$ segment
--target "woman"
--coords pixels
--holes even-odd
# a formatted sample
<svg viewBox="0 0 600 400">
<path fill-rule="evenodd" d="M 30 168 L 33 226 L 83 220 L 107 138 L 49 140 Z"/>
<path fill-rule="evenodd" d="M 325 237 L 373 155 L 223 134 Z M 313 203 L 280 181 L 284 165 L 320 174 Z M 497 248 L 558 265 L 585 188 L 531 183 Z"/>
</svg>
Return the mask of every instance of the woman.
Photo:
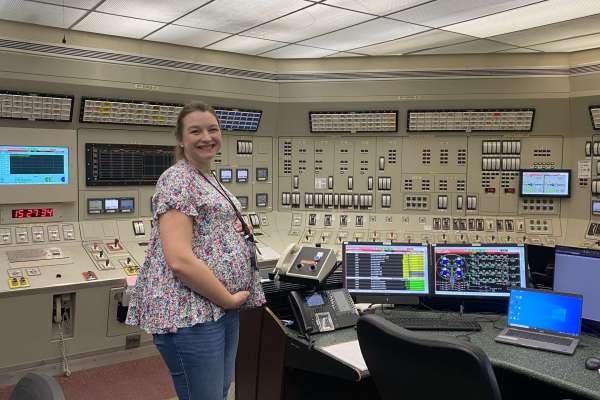
<svg viewBox="0 0 600 400">
<path fill-rule="evenodd" d="M 153 199 L 153 226 L 145 261 L 131 295 L 127 323 L 139 326 L 147 332 L 153 334 L 154 341 L 170 371 L 178 397 L 183 400 L 214 400 L 226 398 L 233 374 L 239 334 L 239 307 L 243 306 L 259 306 L 265 302 L 258 273 L 250 264 L 251 249 L 242 231 L 242 221 L 238 218 L 240 205 L 237 199 L 223 187 L 211 173 L 211 162 L 221 147 L 222 135 L 215 111 L 206 104 L 198 102 L 186 105 L 179 114 L 175 133 L 177 162 L 163 173 L 158 181 Z"/>
</svg>

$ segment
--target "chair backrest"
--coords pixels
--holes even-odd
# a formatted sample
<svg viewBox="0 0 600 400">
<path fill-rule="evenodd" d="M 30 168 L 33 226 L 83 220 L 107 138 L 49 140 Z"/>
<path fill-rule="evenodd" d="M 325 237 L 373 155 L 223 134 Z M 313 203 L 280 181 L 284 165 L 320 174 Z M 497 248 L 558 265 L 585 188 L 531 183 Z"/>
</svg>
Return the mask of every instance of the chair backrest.
<svg viewBox="0 0 600 400">
<path fill-rule="evenodd" d="M 501 400 L 499 388 L 489 359 L 481 349 L 474 345 L 452 337 L 432 337 L 409 331 L 394 324 L 378 315 L 364 315 L 358 320 L 357 331 L 360 347 L 368 369 L 382 400 L 400 399 Z"/>
<path fill-rule="evenodd" d="M 56 380 L 50 376 L 42 373 L 30 372 L 20 379 L 10 396 L 9 400 L 65 400 L 62 389 Z"/>
</svg>

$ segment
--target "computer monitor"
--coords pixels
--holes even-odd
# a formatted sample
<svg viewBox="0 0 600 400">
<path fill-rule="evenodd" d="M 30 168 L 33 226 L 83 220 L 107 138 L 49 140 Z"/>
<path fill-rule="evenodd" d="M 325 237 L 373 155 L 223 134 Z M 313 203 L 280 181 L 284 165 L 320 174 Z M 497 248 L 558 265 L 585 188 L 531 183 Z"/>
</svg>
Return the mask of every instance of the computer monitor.
<svg viewBox="0 0 600 400">
<path fill-rule="evenodd" d="M 0 185 L 69 185 L 69 147 L 30 146 L 3 146 L 0 146 Z"/>
<path fill-rule="evenodd" d="M 596 250 L 561 246 L 556 246 L 555 253 L 554 290 L 561 292 L 574 293 L 579 294 L 583 296 L 583 319 L 595 322 L 600 322 L 600 290 L 598 290 L 598 282 L 600 282 L 600 251 Z"/>
<path fill-rule="evenodd" d="M 429 251 L 427 245 L 406 244 L 394 243 L 390 244 L 374 243 L 346 242 L 343 244 L 344 284 L 350 294 L 360 302 L 370 302 L 394 304 L 402 304 L 407 302 L 407 297 L 411 296 L 418 300 L 418 296 L 427 296 L 430 292 L 429 261 Z"/>
<path fill-rule="evenodd" d="M 525 249 L 523 245 L 432 245 L 432 258 L 434 278 L 433 295 L 440 296 L 472 297 L 487 298 L 509 298 L 510 288 L 521 288 L 526 287 L 527 274 Z"/>
</svg>

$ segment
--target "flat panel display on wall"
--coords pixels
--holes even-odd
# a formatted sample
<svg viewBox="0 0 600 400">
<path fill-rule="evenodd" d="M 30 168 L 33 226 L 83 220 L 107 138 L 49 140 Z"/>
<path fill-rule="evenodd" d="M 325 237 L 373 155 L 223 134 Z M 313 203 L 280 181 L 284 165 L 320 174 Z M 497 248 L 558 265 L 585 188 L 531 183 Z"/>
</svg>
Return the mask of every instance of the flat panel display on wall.
<svg viewBox="0 0 600 400">
<path fill-rule="evenodd" d="M 600 106 L 590 106 L 589 109 L 590 115 L 592 122 L 593 129 L 598 130 L 600 130 Z"/>
<path fill-rule="evenodd" d="M 70 122 L 72 119 L 72 113 L 74 96 L 21 92 L 0 90 L 0 118 L 5 119 L 51 121 Z"/>
<path fill-rule="evenodd" d="M 309 112 L 310 127 L 311 133 L 339 133 L 372 132 L 397 132 L 398 111 L 387 110 L 385 111 L 347 111 L 341 112 L 333 111 L 329 112 L 325 111 L 313 112 Z"/>
<path fill-rule="evenodd" d="M 155 185 L 162 172 L 172 165 L 174 160 L 173 146 L 93 143 L 86 143 L 86 186 L 112 186 L 135 185 Z"/>
<path fill-rule="evenodd" d="M 535 109 L 478 109 L 424 110 L 409 110 L 407 116 L 407 128 L 409 132 L 428 132 L 451 131 L 462 132 L 499 131 L 532 131 Z"/>
</svg>

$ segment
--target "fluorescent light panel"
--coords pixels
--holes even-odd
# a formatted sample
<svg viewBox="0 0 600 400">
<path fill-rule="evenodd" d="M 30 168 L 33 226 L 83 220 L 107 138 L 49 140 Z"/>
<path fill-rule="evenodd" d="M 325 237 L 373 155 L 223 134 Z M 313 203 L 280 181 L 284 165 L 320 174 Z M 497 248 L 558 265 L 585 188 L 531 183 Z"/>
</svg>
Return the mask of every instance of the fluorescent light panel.
<svg viewBox="0 0 600 400">
<path fill-rule="evenodd" d="M 99 11 L 124 16 L 151 20 L 155 21 L 170 22 L 179 17 L 200 6 L 206 2 L 206 0 L 171 0 L 167 1 L 161 0 L 107 0 L 96 9 Z"/>
<path fill-rule="evenodd" d="M 313 46 L 343 51 L 365 46 L 367 45 L 401 37 L 423 31 L 428 29 L 423 27 L 383 18 L 377 18 L 377 19 L 311 39 L 299 43 Z"/>
<path fill-rule="evenodd" d="M 397 55 L 417 51 L 434 47 L 444 46 L 473 40 L 471 37 L 454 33 L 437 30 L 431 30 L 431 31 L 420 33 L 412 36 L 399 39 L 379 44 L 356 49 L 357 52 L 364 53 L 370 55 Z"/>
<path fill-rule="evenodd" d="M 175 25 L 167 25 L 144 39 L 149 40 L 170 43 L 178 45 L 197 47 L 203 47 L 211 43 L 229 36 L 229 34 L 205 30 L 198 28 L 193 28 Z"/>
<path fill-rule="evenodd" d="M 440 27 L 500 12 L 517 7 L 541 1 L 539 0 L 438 0 L 404 11 L 387 16 L 398 19 L 406 22 L 417 23 L 432 27 Z"/>
<path fill-rule="evenodd" d="M 285 43 L 277 42 L 261 39 L 236 35 L 223 40 L 207 47 L 207 49 L 254 55 L 266 52 L 286 45 Z"/>
<path fill-rule="evenodd" d="M 483 38 L 499 35 L 507 33 L 582 17 L 594 14 L 600 13 L 600 1 L 596 0 L 551 0 L 543 2 L 485 17 L 445 27 L 444 29 L 455 32 Z"/>
<path fill-rule="evenodd" d="M 109 35 L 134 38 L 141 38 L 164 25 L 163 23 L 154 22 L 94 12 L 92 12 L 76 25 L 72 29 Z"/>
<path fill-rule="evenodd" d="M 483 53 L 498 52 L 512 48 L 513 46 L 490 41 L 483 39 L 478 39 L 463 43 L 420 51 L 415 52 L 414 54 L 464 54 Z"/>
<path fill-rule="evenodd" d="M 299 0 L 216 0 L 177 21 L 177 24 L 190 26 L 219 31 L 233 33 L 237 33 L 257 25 L 268 21 L 310 5 L 310 2 Z"/>
<path fill-rule="evenodd" d="M 322 3 L 327 4 L 361 12 L 363 12 L 381 16 L 396 12 L 430 1 L 431 0 L 370 0 L 366 1 L 362 0 L 327 0 Z"/>
<path fill-rule="evenodd" d="M 502 35 L 496 36 L 489 38 L 502 42 L 522 46 L 526 46 L 571 38 L 577 36 L 587 35 L 596 33 L 600 33 L 600 14 L 553 24 Z"/>
<path fill-rule="evenodd" d="M 306 39 L 323 34 L 374 18 L 368 15 L 318 4 L 313 6 L 247 31 L 243 34 L 249 36 L 286 42 L 294 42 Z"/>
<path fill-rule="evenodd" d="M 13 1 L 0 1 L 0 17 L 1 19 L 61 28 L 67 28 L 84 15 L 86 11 L 65 7 L 45 4 L 19 0 Z"/>
<path fill-rule="evenodd" d="M 332 54 L 337 53 L 333 50 L 320 49 L 311 47 L 296 45 L 289 45 L 278 49 L 277 49 L 261 54 L 261 56 L 275 58 L 316 58 L 325 57 Z"/>
</svg>

